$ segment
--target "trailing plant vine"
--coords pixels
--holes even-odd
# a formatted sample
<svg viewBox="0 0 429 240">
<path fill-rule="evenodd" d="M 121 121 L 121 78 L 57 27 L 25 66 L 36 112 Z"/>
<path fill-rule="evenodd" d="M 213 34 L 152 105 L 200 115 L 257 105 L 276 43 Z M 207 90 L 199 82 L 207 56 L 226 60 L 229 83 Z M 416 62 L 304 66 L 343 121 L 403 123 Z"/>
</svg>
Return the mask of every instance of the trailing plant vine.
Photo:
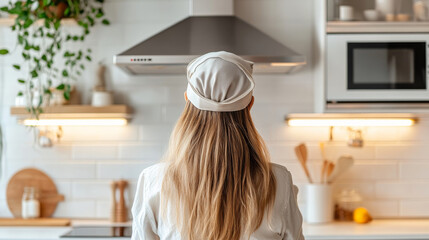
<svg viewBox="0 0 429 240">
<path fill-rule="evenodd" d="M 109 25 L 109 20 L 105 18 L 103 7 L 104 0 L 19 0 L 14 2 L 10 1 L 7 6 L 1 7 L 0 10 L 16 17 L 10 29 L 17 33 L 17 45 L 14 50 L 4 48 L 0 48 L 0 55 L 6 55 L 15 50 L 21 50 L 22 62 L 16 63 L 12 66 L 15 70 L 24 72 L 25 77 L 16 80 L 24 86 L 24 90 L 19 92 L 18 96 L 26 96 L 28 111 L 36 117 L 42 112 L 42 107 L 45 101 L 44 97 L 51 97 L 53 88 L 63 91 L 64 99 L 69 100 L 72 87 L 71 83 L 81 75 L 86 63 L 91 60 L 91 48 L 84 48 L 83 44 L 78 44 L 85 40 L 91 32 L 91 28 L 98 23 Z M 74 19 L 79 27 L 79 32 L 68 32 L 63 25 L 65 18 Z M 38 98 L 35 102 L 34 97 Z"/>
</svg>

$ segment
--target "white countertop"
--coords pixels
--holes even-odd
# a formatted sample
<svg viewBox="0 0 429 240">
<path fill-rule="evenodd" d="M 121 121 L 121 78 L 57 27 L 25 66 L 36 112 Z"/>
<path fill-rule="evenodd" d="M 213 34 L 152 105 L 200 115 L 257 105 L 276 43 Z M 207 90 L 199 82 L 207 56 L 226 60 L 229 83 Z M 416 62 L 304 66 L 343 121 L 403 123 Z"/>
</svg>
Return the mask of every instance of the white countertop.
<svg viewBox="0 0 429 240">
<path fill-rule="evenodd" d="M 61 239 L 72 240 L 93 240 L 94 238 L 61 238 L 59 237 L 65 234 L 71 230 L 73 226 L 88 226 L 86 227 L 95 226 L 131 226 L 131 222 L 123 223 L 113 223 L 107 220 L 72 220 L 71 227 L 9 227 L 11 226 L 4 227 L 0 227 L 0 240 L 57 240 Z M 104 240 L 101 238 L 96 238 L 99 240 Z M 111 240 L 113 238 L 106 238 Z"/>
<path fill-rule="evenodd" d="M 379 240 L 394 240 L 398 239 L 405 240 L 411 240 L 424 239 L 429 240 L 429 220 L 375 220 L 368 224 L 357 224 L 352 222 L 342 223 L 337 222 L 326 224 L 304 224 L 303 228 L 304 234 L 307 240 L 358 240 L 362 239 Z"/>
<path fill-rule="evenodd" d="M 304 233 L 306 240 L 394 240 L 398 239 L 403 240 L 419 240 L 424 239 L 429 240 L 429 219 L 427 220 L 376 220 L 368 224 L 344 223 L 340 223 L 336 222 L 327 224 L 304 224 Z M 59 240 L 60 236 L 71 230 L 71 227 L 0 227 L 0 240 Z M 105 220 L 72 220 L 72 226 L 131 226 L 130 222 L 122 224 L 114 224 Z M 94 240 L 92 239 L 75 238 L 79 240 Z M 66 240 L 72 240 L 70 237 Z"/>
</svg>

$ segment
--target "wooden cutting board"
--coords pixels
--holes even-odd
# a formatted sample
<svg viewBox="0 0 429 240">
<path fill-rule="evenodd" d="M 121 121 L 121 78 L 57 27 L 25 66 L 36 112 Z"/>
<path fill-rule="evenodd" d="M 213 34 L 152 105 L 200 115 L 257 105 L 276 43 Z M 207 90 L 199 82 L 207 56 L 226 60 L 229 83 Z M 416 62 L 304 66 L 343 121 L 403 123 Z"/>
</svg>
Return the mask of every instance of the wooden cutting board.
<svg viewBox="0 0 429 240">
<path fill-rule="evenodd" d="M 17 218 L 0 218 L 0 226 L 69 226 L 71 222 L 70 219 L 50 218 L 27 219 Z"/>
<path fill-rule="evenodd" d="M 41 215 L 40 218 L 49 218 L 54 213 L 58 203 L 59 202 L 64 200 L 64 196 L 59 194 L 55 185 L 51 178 L 41 171 L 33 168 L 28 168 L 20 171 L 16 173 L 11 178 L 8 184 L 6 194 L 7 202 L 9 209 L 12 213 L 14 217 L 21 218 L 21 204 L 23 192 L 25 187 L 34 187 L 38 189 L 39 193 L 39 199 L 41 207 L 40 211 Z"/>
</svg>

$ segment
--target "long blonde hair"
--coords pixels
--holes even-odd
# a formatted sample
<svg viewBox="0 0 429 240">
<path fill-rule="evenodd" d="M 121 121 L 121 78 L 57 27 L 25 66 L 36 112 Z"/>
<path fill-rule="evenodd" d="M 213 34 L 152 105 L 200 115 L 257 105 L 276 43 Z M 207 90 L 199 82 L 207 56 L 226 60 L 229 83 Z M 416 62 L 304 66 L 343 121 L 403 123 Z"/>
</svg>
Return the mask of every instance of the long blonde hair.
<svg viewBox="0 0 429 240">
<path fill-rule="evenodd" d="M 234 112 L 216 112 L 199 110 L 188 101 L 184 110 L 173 131 L 165 160 L 168 164 L 162 186 L 161 199 L 163 210 L 163 217 L 166 218 L 166 209 L 170 208 L 176 216 L 173 220 L 183 239 L 196 240 L 238 240 L 242 236 L 249 237 L 261 224 L 265 213 L 270 213 L 274 202 L 276 190 L 276 182 L 272 171 L 266 146 L 254 126 L 250 113 L 250 107 Z"/>
</svg>

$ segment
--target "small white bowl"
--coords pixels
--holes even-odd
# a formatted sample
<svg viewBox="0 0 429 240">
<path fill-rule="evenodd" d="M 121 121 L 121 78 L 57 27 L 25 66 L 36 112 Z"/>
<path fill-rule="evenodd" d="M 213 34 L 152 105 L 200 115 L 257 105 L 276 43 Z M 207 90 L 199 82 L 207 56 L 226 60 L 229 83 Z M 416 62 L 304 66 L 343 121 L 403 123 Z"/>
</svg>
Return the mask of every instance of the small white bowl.
<svg viewBox="0 0 429 240">
<path fill-rule="evenodd" d="M 365 10 L 364 13 L 365 19 L 368 21 L 378 21 L 379 19 L 379 12 L 377 10 L 373 9 L 367 9 L 369 10 Z"/>
</svg>

